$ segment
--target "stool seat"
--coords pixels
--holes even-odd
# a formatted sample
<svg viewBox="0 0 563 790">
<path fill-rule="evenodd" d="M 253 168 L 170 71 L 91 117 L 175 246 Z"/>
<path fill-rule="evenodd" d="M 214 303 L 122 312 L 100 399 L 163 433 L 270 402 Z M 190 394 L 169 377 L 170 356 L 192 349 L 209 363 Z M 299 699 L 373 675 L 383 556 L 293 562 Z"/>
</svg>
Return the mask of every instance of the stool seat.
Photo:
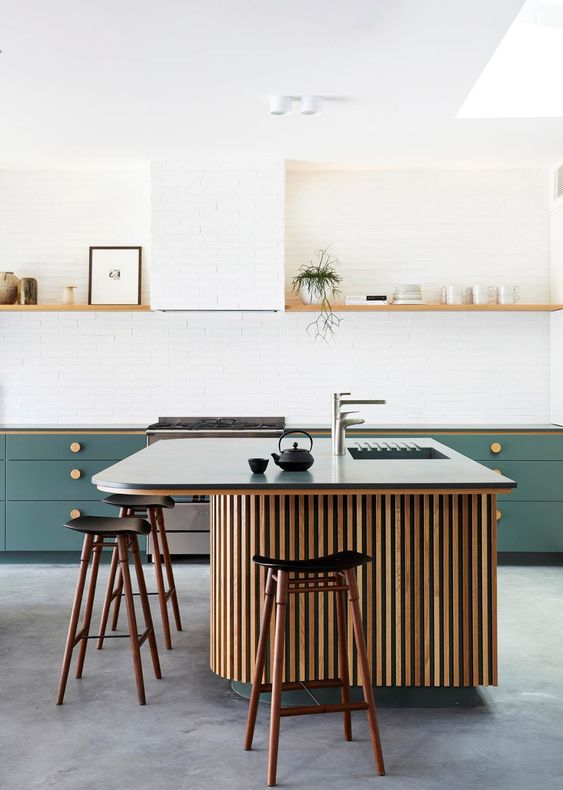
<svg viewBox="0 0 563 790">
<path fill-rule="evenodd" d="M 257 555 L 253 557 L 253 562 L 258 565 L 276 570 L 281 570 L 291 572 L 335 572 L 353 569 L 371 562 L 371 557 L 365 554 L 359 552 L 347 550 L 315 558 L 309 558 L 301 560 L 282 560 L 275 558 Z"/>
<path fill-rule="evenodd" d="M 119 507 L 137 508 L 156 507 L 171 509 L 175 507 L 175 502 L 173 498 L 168 496 L 117 494 L 113 494 L 104 498 L 102 501 L 107 504 Z"/>
<path fill-rule="evenodd" d="M 151 531 L 151 526 L 145 519 L 134 517 L 120 518 L 116 518 L 93 516 L 80 516 L 65 523 L 64 527 L 86 534 L 100 535 L 114 537 L 121 535 L 148 535 Z"/>
</svg>

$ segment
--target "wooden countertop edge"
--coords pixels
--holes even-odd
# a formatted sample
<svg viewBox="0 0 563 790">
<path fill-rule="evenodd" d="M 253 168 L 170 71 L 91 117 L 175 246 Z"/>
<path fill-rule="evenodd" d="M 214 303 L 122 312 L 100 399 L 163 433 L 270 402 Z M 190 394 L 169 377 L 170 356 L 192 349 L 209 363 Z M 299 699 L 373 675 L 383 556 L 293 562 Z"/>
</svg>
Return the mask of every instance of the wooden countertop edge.
<svg viewBox="0 0 563 790">
<path fill-rule="evenodd" d="M 241 495 L 256 496 L 307 495 L 311 496 L 332 495 L 372 495 L 380 493 L 388 494 L 432 494 L 436 495 L 457 493 L 470 494 L 486 494 L 493 495 L 500 491 L 504 494 L 512 492 L 512 487 L 508 486 L 481 487 L 477 488 L 453 486 L 449 487 L 407 487 L 397 488 L 385 487 L 369 488 L 336 486 L 329 488 L 301 488 L 293 489 L 272 487 L 268 489 L 230 488 L 219 489 L 195 488 L 138 488 L 120 487 L 95 484 L 99 491 L 118 494 L 173 496 L 185 496 L 196 495 L 200 496 Z"/>
</svg>

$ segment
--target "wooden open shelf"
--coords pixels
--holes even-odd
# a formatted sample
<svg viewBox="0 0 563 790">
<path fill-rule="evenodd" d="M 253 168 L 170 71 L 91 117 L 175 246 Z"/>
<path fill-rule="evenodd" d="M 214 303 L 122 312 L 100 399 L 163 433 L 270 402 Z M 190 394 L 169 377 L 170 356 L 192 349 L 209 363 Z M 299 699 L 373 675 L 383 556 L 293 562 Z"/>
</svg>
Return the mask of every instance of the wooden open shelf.
<svg viewBox="0 0 563 790">
<path fill-rule="evenodd" d="M 514 304 L 488 304 L 484 305 L 468 304 L 455 305 L 437 304 L 397 305 L 392 304 L 384 305 L 356 305 L 332 304 L 331 307 L 334 313 L 347 312 L 551 312 L 563 310 L 563 304 L 529 304 L 518 303 Z M 288 300 L 285 308 L 287 312 L 318 312 L 319 305 L 304 304 L 298 301 Z"/>
<path fill-rule="evenodd" d="M 0 311 L 11 312 L 145 312 L 151 309 L 149 305 L 98 305 L 76 304 L 71 305 L 55 304 L 21 305 L 16 304 L 12 305 L 0 305 Z"/>
</svg>

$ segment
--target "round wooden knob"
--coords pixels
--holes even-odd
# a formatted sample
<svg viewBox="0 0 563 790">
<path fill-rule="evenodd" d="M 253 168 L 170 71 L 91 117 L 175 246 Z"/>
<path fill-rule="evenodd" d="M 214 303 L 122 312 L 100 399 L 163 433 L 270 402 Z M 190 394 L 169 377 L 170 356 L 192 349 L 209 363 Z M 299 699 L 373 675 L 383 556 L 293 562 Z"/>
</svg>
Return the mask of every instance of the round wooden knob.
<svg viewBox="0 0 563 790">
<path fill-rule="evenodd" d="M 502 471 L 500 469 L 496 468 L 492 470 L 497 474 L 501 475 L 502 473 Z"/>
<path fill-rule="evenodd" d="M 497 442 L 493 442 L 490 446 L 490 450 L 492 453 L 497 454 L 501 452 L 502 448 L 502 447 L 501 443 Z"/>
<path fill-rule="evenodd" d="M 75 518 L 77 518 L 81 516 L 81 511 L 78 509 L 72 509 L 70 512 L 70 517 L 74 519 Z"/>
<path fill-rule="evenodd" d="M 70 449 L 73 453 L 77 453 L 81 451 L 81 444 L 78 442 L 72 442 L 70 445 Z"/>
<path fill-rule="evenodd" d="M 79 469 L 72 469 L 70 473 L 71 479 L 76 480 L 80 478 L 82 473 Z"/>
<path fill-rule="evenodd" d="M 502 511 L 498 510 L 496 512 L 496 519 L 497 521 L 501 519 L 502 515 Z"/>
</svg>

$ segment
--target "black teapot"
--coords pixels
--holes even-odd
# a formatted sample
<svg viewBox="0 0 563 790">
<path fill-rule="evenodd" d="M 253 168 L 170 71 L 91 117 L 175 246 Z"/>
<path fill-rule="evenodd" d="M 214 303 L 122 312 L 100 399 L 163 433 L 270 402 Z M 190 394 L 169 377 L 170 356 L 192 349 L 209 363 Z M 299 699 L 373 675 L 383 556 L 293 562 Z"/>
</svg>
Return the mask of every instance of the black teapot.
<svg viewBox="0 0 563 790">
<path fill-rule="evenodd" d="M 271 454 L 275 464 L 285 471 L 305 471 L 313 465 L 314 459 L 311 453 L 313 443 L 313 439 L 307 432 L 299 430 L 289 430 L 284 432 L 280 438 L 278 445 L 281 455 L 274 453 Z M 282 451 L 281 447 L 281 443 L 284 438 L 291 434 L 302 434 L 308 437 L 310 444 L 309 450 L 304 449 L 299 447 L 297 442 L 293 442 L 293 447 Z"/>
</svg>

